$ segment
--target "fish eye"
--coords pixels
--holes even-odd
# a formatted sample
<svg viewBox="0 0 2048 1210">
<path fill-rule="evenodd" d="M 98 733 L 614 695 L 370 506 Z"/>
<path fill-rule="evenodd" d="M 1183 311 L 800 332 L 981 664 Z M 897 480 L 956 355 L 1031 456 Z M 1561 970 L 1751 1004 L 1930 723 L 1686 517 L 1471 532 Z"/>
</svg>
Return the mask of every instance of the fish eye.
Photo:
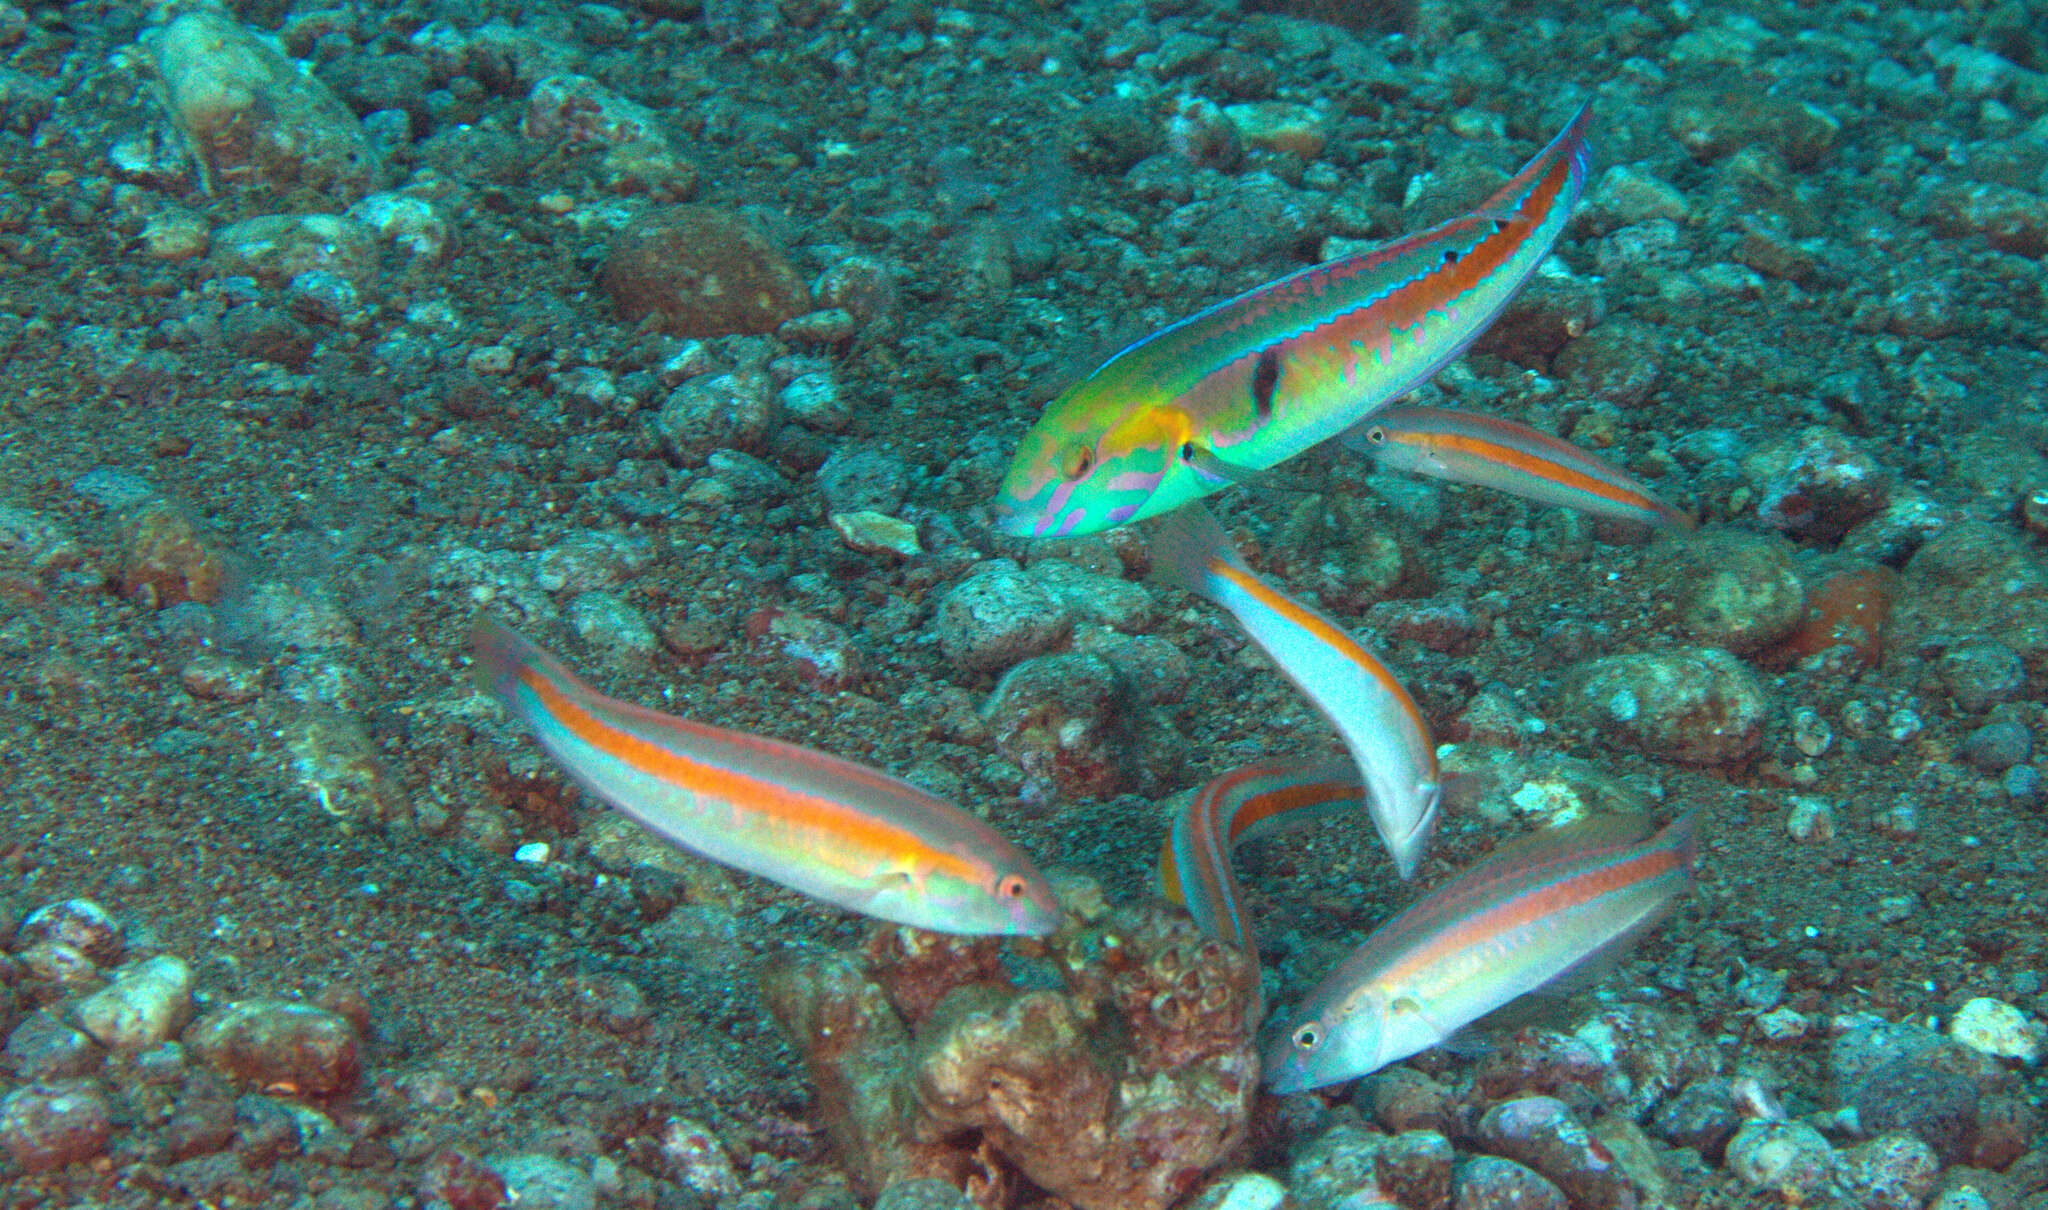
<svg viewBox="0 0 2048 1210">
<path fill-rule="evenodd" d="M 1005 900 L 1016 900 L 1024 897 L 1028 889 L 1025 878 L 1019 874 L 1011 874 L 1002 878 L 997 885 L 996 891 L 998 898 Z"/>
<path fill-rule="evenodd" d="M 1062 473 L 1067 480 L 1074 481 L 1084 478 L 1093 469 L 1095 462 L 1095 451 L 1091 446 L 1084 444 L 1069 447 L 1062 455 Z"/>
<path fill-rule="evenodd" d="M 1179 453 L 1180 460 L 1185 463 L 1191 463 L 1196 460 L 1197 452 L 1194 442 L 1185 442 L 1180 446 Z"/>
<path fill-rule="evenodd" d="M 1304 1052 L 1313 1052 L 1321 1043 L 1321 1033 L 1314 1024 L 1303 1024 L 1293 1033 L 1292 1040 L 1296 1048 Z"/>
<path fill-rule="evenodd" d="M 1385 444 L 1387 437 L 1386 432 L 1382 426 L 1374 426 L 1366 433 L 1366 439 L 1370 444 L 1379 445 Z"/>
</svg>

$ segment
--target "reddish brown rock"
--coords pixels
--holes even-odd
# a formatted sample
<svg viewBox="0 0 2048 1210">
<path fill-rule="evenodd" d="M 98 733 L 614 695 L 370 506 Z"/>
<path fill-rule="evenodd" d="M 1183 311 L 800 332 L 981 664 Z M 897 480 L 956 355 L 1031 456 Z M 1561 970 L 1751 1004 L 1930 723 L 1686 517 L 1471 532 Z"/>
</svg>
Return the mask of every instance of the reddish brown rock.
<svg viewBox="0 0 2048 1210">
<path fill-rule="evenodd" d="M 194 1054 L 226 1074 L 261 1086 L 312 1096 L 325 1096 L 354 1090 L 361 1074 L 357 1035 L 352 1025 L 340 1015 L 308 1005 L 273 1001 L 249 1001 L 235 1004 L 204 1019 L 187 1032 L 183 1041 Z"/>
<path fill-rule="evenodd" d="M 786 320 L 812 309 L 807 287 L 783 254 L 758 227 L 738 215 L 708 206 L 680 205 L 653 211 L 617 235 L 598 282 L 627 320 L 659 315 L 666 330 L 683 337 L 770 333 Z"/>
<path fill-rule="evenodd" d="M 145 506 L 131 525 L 121 573 L 121 587 L 125 596 L 159 608 L 190 601 L 210 604 L 219 601 L 227 576 L 227 561 L 217 539 L 203 530 L 188 514 L 168 504 L 159 501 Z"/>
</svg>

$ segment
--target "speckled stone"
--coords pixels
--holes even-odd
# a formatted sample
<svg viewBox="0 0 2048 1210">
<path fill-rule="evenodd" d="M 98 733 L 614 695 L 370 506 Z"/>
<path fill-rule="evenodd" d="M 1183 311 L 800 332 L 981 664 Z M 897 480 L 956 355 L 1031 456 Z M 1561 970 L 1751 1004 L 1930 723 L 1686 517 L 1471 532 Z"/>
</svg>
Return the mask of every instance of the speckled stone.
<svg viewBox="0 0 2048 1210">
<path fill-rule="evenodd" d="M 1945 635 L 1974 635 L 2003 645 L 2018 655 L 2036 684 L 2048 683 L 2048 565 L 2017 535 L 2003 527 L 1967 520 L 1947 527 L 1930 538 L 1906 565 L 1884 638 L 1889 653 L 1910 653 L 1926 640 Z"/>
<path fill-rule="evenodd" d="M 1727 1168 L 1749 1187 L 1785 1198 L 1789 1204 L 1813 1199 L 1831 1179 L 1835 1157 L 1834 1147 L 1813 1127 L 1802 1121 L 1757 1120 L 1746 1122 L 1726 1146 Z"/>
<path fill-rule="evenodd" d="M 730 372 L 702 375 L 683 382 L 668 395 L 654 419 L 653 427 L 674 460 L 686 465 L 699 463 L 720 448 L 760 450 L 782 420 L 782 406 L 766 371 L 755 368 L 741 368 Z"/>
<path fill-rule="evenodd" d="M 1692 157 L 1703 162 L 1721 159 L 1751 145 L 1761 145 L 1775 152 L 1787 166 L 1797 169 L 1811 167 L 1833 146 L 1841 131 L 1841 123 L 1817 107 L 1792 96 L 1755 89 L 1732 90 L 1695 90 L 1678 95 L 1667 110 L 1667 128 L 1677 141 Z"/>
<path fill-rule="evenodd" d="M 1047 559 L 1032 563 L 1028 574 L 1078 619 L 1099 623 L 1127 633 L 1144 633 L 1156 625 L 1161 610 L 1153 592 L 1144 585 L 1113 576 L 1100 574 L 1061 560 Z"/>
<path fill-rule="evenodd" d="M 1265 1174 L 1253 1172 L 1240 1172 L 1224 1176 L 1211 1184 L 1187 1204 L 1187 1210 L 1280 1210 L 1286 1203 L 1289 1191 L 1280 1182 Z"/>
<path fill-rule="evenodd" d="M 2023 723 L 2013 719 L 1991 721 L 1975 730 L 1965 738 L 1956 755 L 1961 761 L 1982 774 L 1993 777 L 2028 760 L 2032 752 L 2032 737 L 2029 728 Z"/>
<path fill-rule="evenodd" d="M 1693 1081 L 1659 1106 L 1650 1122 L 1651 1134 L 1674 1146 L 1691 1148 L 1712 1162 L 1718 1162 L 1727 1143 L 1743 1122 L 1736 1110 L 1730 1080 L 1724 1076 Z"/>
<path fill-rule="evenodd" d="M 1564 1190 L 1574 1206 L 1592 1210 L 1633 1210 L 1637 1203 L 1635 1192 L 1619 1169 L 1595 1147 L 1586 1130 L 1564 1103 L 1548 1096 L 1529 1096 L 1496 1103 L 1481 1118 L 1475 1134 L 1487 1151 L 1525 1164 Z"/>
<path fill-rule="evenodd" d="M 8 1036 L 4 1052 L 7 1065 L 17 1076 L 32 1080 L 56 1080 L 88 1075 L 98 1070 L 105 1058 L 104 1049 L 85 1033 L 64 1022 L 47 1010 L 40 1010 L 24 1016 Z"/>
<path fill-rule="evenodd" d="M 1558 1188 L 1535 1172 L 1511 1160 L 1488 1155 L 1478 1155 L 1460 1164 L 1454 1171 L 1451 1202 L 1452 1210 L 1569 1210 L 1570 1202 Z"/>
<path fill-rule="evenodd" d="M 1860 1210 L 1921 1210 L 1940 1176 L 1942 1162 L 1924 1140 L 1907 1135 L 1892 1134 L 1849 1147 L 1836 1158 L 1836 1178 Z"/>
<path fill-rule="evenodd" d="M 668 331 L 687 338 L 739 333 L 768 334 L 786 320 L 811 310 L 808 287 L 764 232 L 737 214 L 707 206 L 671 206 L 644 214 L 616 236 L 597 282 L 628 321 L 657 314 Z"/>
<path fill-rule="evenodd" d="M 1581 664 L 1567 670 L 1558 704 L 1606 742 L 1625 749 L 1687 764 L 1724 764 L 1746 759 L 1759 750 L 1769 709 L 1769 697 L 1754 673 L 1728 652 L 1701 647 L 1613 657 Z"/>
<path fill-rule="evenodd" d="M 1935 667 L 1943 685 L 1958 708 L 1974 713 L 2019 696 L 2026 688 L 2026 668 L 2019 655 L 2006 645 L 1989 639 L 1971 638 L 1954 643 L 1943 652 Z"/>
<path fill-rule="evenodd" d="M 183 1040 L 192 1053 L 227 1075 L 265 1087 L 281 1087 L 302 1095 L 323 1096 L 353 1090 L 361 1073 L 357 1036 L 349 1022 L 339 1015 L 304 1004 L 276 1001 L 247 1001 L 214 1012 L 188 1030 Z"/>
<path fill-rule="evenodd" d="M 1974 997 L 1963 1005 L 1951 1020 L 1948 1031 L 1951 1038 L 1977 1052 L 2032 1065 L 2041 1061 L 2044 1047 L 2044 1026 L 2017 1007 L 1989 997 Z"/>
<path fill-rule="evenodd" d="M 1555 369 L 1560 376 L 1582 394 L 1624 407 L 1635 407 L 1649 398 L 1662 376 L 1664 339 L 1645 325 L 1628 321 L 1613 321 L 1602 324 L 1565 346 L 1556 357 Z"/>
<path fill-rule="evenodd" d="M 937 1179 L 920 1179 L 892 1184 L 881 1192 L 874 1205 L 874 1210 L 974 1210 L 975 1204 L 959 1189 L 945 1181 Z"/>
<path fill-rule="evenodd" d="M 235 222 L 215 231 L 209 262 L 220 275 L 249 277 L 266 286 L 279 289 L 303 275 L 318 272 L 331 274 L 361 291 L 376 281 L 378 269 L 377 234 L 363 224 L 339 214 L 265 214 Z"/>
<path fill-rule="evenodd" d="M 936 609 L 931 628 L 943 655 L 960 671 L 975 674 L 1002 670 L 1027 657 L 1042 654 L 1065 645 L 1072 631 L 1073 612 L 1050 590 L 1007 560 L 988 564 L 947 593 Z"/>
<path fill-rule="evenodd" d="M 1758 652 L 1794 632 L 1805 618 L 1806 596 L 1786 542 L 1771 536 L 1727 529 L 1702 535 L 1690 542 L 1667 544 L 1652 553 L 1652 565 L 1661 581 L 1654 595 L 1672 602 L 1685 635 L 1697 642 L 1740 654 Z"/>
<path fill-rule="evenodd" d="M 1744 459 L 1743 472 L 1757 490 L 1757 518 L 1771 527 L 1801 539 L 1831 543 L 1886 506 L 1893 476 L 1877 464 L 1873 457 L 1847 436 L 1831 428 L 1811 426 Z"/>
<path fill-rule="evenodd" d="M 1854 1087 L 1853 1102 L 1861 1129 L 1869 1135 L 1899 1132 L 1915 1135 L 1953 1163 L 1968 1157 L 1978 1122 L 1980 1095 L 1973 1079 L 1911 1060 L 1898 1060 L 1876 1068 Z"/>
<path fill-rule="evenodd" d="M 42 1171 L 91 1158 L 103 1152 L 112 1135 L 111 1106 L 106 1095 L 96 1082 L 81 1080 L 39 1082 L 16 1089 L 0 1102 L 0 1144 L 17 1164 L 31 1171 Z"/>
</svg>

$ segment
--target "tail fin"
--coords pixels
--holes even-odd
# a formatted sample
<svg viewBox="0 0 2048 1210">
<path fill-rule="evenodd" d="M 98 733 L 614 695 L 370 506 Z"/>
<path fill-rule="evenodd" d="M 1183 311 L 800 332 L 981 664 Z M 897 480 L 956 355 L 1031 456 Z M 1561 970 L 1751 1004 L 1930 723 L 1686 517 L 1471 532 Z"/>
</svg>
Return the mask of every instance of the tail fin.
<svg viewBox="0 0 2048 1210">
<path fill-rule="evenodd" d="M 568 668 L 533 642 L 503 623 L 488 616 L 479 616 L 471 630 L 471 643 L 475 676 L 479 686 L 515 716 L 525 718 L 527 713 L 520 690 L 525 675 L 530 668 L 559 684 L 581 684 Z"/>
<path fill-rule="evenodd" d="M 1212 598 L 1210 563 L 1217 560 L 1242 566 L 1242 561 L 1233 544 L 1217 520 L 1204 504 L 1196 501 L 1165 516 L 1154 529 L 1151 548 L 1152 564 L 1149 579 L 1207 598 Z"/>
</svg>

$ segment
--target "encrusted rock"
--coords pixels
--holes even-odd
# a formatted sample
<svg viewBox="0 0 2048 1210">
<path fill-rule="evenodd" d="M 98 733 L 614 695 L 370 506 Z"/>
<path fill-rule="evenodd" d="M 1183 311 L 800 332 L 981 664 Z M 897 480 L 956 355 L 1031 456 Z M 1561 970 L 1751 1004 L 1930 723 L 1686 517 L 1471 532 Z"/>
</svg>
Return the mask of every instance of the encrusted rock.
<svg viewBox="0 0 2048 1210">
<path fill-rule="evenodd" d="M 1514 1161 L 1490 1155 L 1479 1155 L 1458 1166 L 1452 1183 L 1452 1204 L 1460 1210 L 1478 1210 L 1483 1207 L 1513 1207 L 1517 1210 L 1569 1210 L 1570 1203 L 1557 1187 L 1535 1172 Z"/>
<path fill-rule="evenodd" d="M 1029 658 L 1008 671 L 982 711 L 999 750 L 1021 767 L 1025 776 L 1024 797 L 1036 801 L 1106 796 L 1122 791 L 1132 776 L 1135 712 L 1129 685 L 1109 661 L 1090 653 L 1074 652 Z"/>
<path fill-rule="evenodd" d="M 194 1054 L 231 1077 L 308 1096 L 325 1096 L 354 1090 L 360 1075 L 357 1033 L 348 1021 L 340 1015 L 304 1004 L 275 1001 L 240 1002 L 212 1014 L 188 1030 L 183 1041 Z"/>
<path fill-rule="evenodd" d="M 1766 524 L 1796 537 L 1831 543 L 1885 506 L 1893 478 L 1864 450 L 1835 429 L 1813 426 L 1744 460 L 1743 471 L 1758 488 L 1757 516 Z"/>
<path fill-rule="evenodd" d="M 121 570 L 121 584 L 124 595 L 160 608 L 192 600 L 207 605 L 219 601 L 228 576 L 228 563 L 222 543 L 184 511 L 161 501 L 144 505 L 127 528 L 127 542 Z"/>
<path fill-rule="evenodd" d="M 361 292 L 375 281 L 378 265 L 376 232 L 355 219 L 332 213 L 259 215 L 224 226 L 215 235 L 209 258 L 211 267 L 222 276 L 247 276 L 268 287 L 281 287 L 309 273 L 329 273 Z"/>
<path fill-rule="evenodd" d="M 2014 1006 L 1988 997 L 1975 997 L 1965 1003 L 1950 1022 L 1948 1033 L 1953 1039 L 1980 1053 L 2030 1064 L 2039 1062 L 2043 1053 L 2044 1030 L 2042 1025 Z"/>
<path fill-rule="evenodd" d="M 1942 1162 L 1928 1144 L 1910 1135 L 1890 1135 L 1852 1146 L 1836 1158 L 1836 1178 L 1859 1210 L 1921 1210 L 1941 1174 Z"/>
<path fill-rule="evenodd" d="M 811 309 L 807 287 L 783 254 L 758 227 L 736 214 L 707 206 L 681 205 L 648 212 L 616 236 L 598 282 L 627 320 L 658 314 L 665 329 L 684 337 L 704 337 L 734 333 L 767 334 L 786 320 Z"/>
<path fill-rule="evenodd" d="M 765 370 L 742 367 L 731 372 L 702 375 L 683 382 L 665 400 L 652 425 L 675 460 L 688 465 L 700 462 L 713 452 L 725 448 L 752 450 L 761 448 L 782 420 L 781 406 Z"/>
<path fill-rule="evenodd" d="M 1770 701 L 1756 675 L 1731 654 L 1714 648 L 1688 648 L 1595 660 L 1568 670 L 1560 704 L 1578 714 L 1599 736 L 1614 745 L 1669 760 L 1706 765 L 1730 763 L 1751 757 L 1760 747 Z"/>
<path fill-rule="evenodd" d="M 1830 1181 L 1836 1156 L 1833 1146 L 1815 1128 L 1802 1121 L 1756 1119 L 1743 1125 L 1725 1148 L 1728 1169 L 1751 1188 L 1783 1198 L 1788 1205 L 1813 1200 Z"/>
<path fill-rule="evenodd" d="M 356 116 L 315 77 L 304 72 L 230 18 L 213 12 L 188 12 L 149 34 L 144 41 L 155 62 L 166 110 L 191 147 L 209 192 L 256 187 L 276 197 L 299 196 L 353 199 L 375 187 L 381 166 Z"/>
<path fill-rule="evenodd" d="M 1687 542 L 1658 547 L 1652 557 L 1665 571 L 1664 582 L 1656 594 L 1674 602 L 1681 627 L 1693 641 L 1741 654 L 1758 651 L 1788 636 L 1805 619 L 1805 593 L 1784 540 L 1740 531 L 1716 531 Z"/>
<path fill-rule="evenodd" d="M 1634 1189 L 1603 1146 L 1596 1143 L 1565 1103 L 1545 1095 L 1504 1101 L 1490 1107 L 1478 1122 L 1477 1139 L 1488 1151 L 1523 1163 L 1550 1180 L 1570 1197 L 1572 1205 L 1593 1210 L 1632 1210 L 1639 1203 Z"/>
</svg>

